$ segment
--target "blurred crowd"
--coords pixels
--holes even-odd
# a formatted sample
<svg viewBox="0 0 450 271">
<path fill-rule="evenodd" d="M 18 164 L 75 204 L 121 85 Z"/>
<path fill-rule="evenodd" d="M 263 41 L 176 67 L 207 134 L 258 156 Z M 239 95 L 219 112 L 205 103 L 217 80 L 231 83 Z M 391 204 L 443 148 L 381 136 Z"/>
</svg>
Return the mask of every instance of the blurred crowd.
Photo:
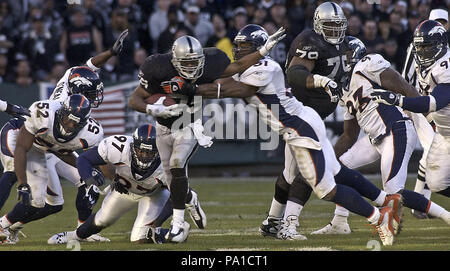
<svg viewBox="0 0 450 271">
<path fill-rule="evenodd" d="M 194 36 L 206 47 L 217 47 L 225 52 L 232 60 L 232 41 L 238 30 L 247 24 L 254 23 L 263 26 L 270 35 L 283 25 L 287 30 L 287 36 L 270 54 L 283 68 L 291 41 L 302 31 L 313 26 L 313 17 L 315 8 L 325 1 L 301 0 L 123 0 L 0 0 L 0 82 L 10 82 L 23 86 L 42 81 L 56 83 L 68 67 L 82 64 L 90 57 L 111 47 L 115 40 L 122 31 L 129 28 L 129 35 L 124 44 L 124 50 L 120 56 L 111 58 L 103 68 L 100 75 L 103 80 L 115 82 L 137 79 L 137 70 L 149 54 L 170 52 L 172 42 L 180 36 L 187 34 Z M 397 70 L 401 71 L 407 48 L 412 39 L 413 30 L 423 20 L 428 19 L 431 9 L 440 8 L 447 10 L 450 5 L 450 0 L 350 0 L 335 2 L 340 4 L 348 19 L 347 34 L 360 38 L 366 45 L 369 52 L 381 53 Z M 81 4 L 68 4 L 77 1 Z"/>
</svg>

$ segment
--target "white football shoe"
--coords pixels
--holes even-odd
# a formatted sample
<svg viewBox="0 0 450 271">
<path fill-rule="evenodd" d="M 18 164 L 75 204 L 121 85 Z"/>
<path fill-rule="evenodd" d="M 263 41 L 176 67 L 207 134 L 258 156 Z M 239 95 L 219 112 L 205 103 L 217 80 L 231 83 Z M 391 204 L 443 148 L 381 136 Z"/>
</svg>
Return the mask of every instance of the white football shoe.
<svg viewBox="0 0 450 271">
<path fill-rule="evenodd" d="M 176 222 L 172 221 L 170 228 L 165 237 L 168 242 L 175 243 L 181 243 L 187 240 L 190 228 L 190 224 L 185 221 Z"/>
<path fill-rule="evenodd" d="M 192 197 L 191 201 L 190 202 L 185 204 L 186 208 L 188 211 L 192 220 L 199 229 L 204 229 L 207 223 L 207 220 L 205 212 L 201 209 L 200 203 L 198 199 L 198 193 L 191 189 Z"/>
<path fill-rule="evenodd" d="M 331 222 L 324 227 L 318 230 L 311 232 L 312 235 L 327 234 L 349 234 L 352 232 L 348 223 L 346 223 L 332 224 Z"/>
<path fill-rule="evenodd" d="M 85 239 L 83 239 L 83 241 L 92 242 L 110 242 L 110 239 L 109 239 L 105 237 L 104 237 L 98 233 L 99 234 L 94 234 Z"/>
<path fill-rule="evenodd" d="M 10 228 L 9 227 L 9 232 L 10 234 L 8 238 L 4 241 L 3 240 L 2 244 L 15 244 L 19 242 L 19 236 L 18 238 L 19 233 L 24 237 L 26 238 L 27 236 L 20 230 L 24 228 L 23 227 L 19 227 L 15 229 L 14 230 Z"/>
<path fill-rule="evenodd" d="M 394 241 L 394 229 L 392 225 L 393 217 L 393 212 L 391 207 L 386 206 L 379 209 L 380 215 L 379 219 L 378 220 L 374 226 L 378 232 L 378 233 L 383 244 L 384 245 L 392 245 Z"/>
<path fill-rule="evenodd" d="M 0 226 L 0 242 L 2 242 L 9 238 L 10 234 L 9 228 L 8 230 L 6 227 L 6 229 Z"/>
<path fill-rule="evenodd" d="M 305 236 L 298 233 L 296 229 L 299 224 L 298 221 L 298 217 L 296 216 L 290 215 L 292 216 L 288 216 L 286 220 L 282 220 L 281 227 L 277 234 L 277 238 L 279 239 L 288 240 L 304 240 L 308 239 Z"/>
<path fill-rule="evenodd" d="M 62 232 L 54 235 L 48 239 L 47 243 L 51 245 L 61 244 L 65 244 L 72 240 L 77 240 L 75 231 L 70 231 L 68 232 Z"/>
</svg>

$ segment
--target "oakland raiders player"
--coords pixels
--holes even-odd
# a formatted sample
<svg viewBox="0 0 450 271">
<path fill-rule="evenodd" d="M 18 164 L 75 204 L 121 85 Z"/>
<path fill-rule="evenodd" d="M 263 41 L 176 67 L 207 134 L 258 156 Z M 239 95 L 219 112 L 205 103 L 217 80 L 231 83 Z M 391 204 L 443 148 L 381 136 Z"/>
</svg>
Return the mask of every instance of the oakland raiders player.
<svg viewBox="0 0 450 271">
<path fill-rule="evenodd" d="M 417 76 L 421 89 L 426 95 L 412 98 L 401 95 L 383 91 L 374 91 L 371 95 L 373 100 L 379 103 L 398 106 L 406 110 L 419 113 L 431 113 L 431 117 L 436 126 L 436 132 L 427 156 L 427 163 L 425 176 L 427 184 L 431 191 L 450 197 L 450 155 L 449 150 L 450 146 L 450 120 L 449 116 L 450 108 L 450 76 L 449 67 L 450 51 L 447 46 L 448 42 L 445 33 L 445 28 L 438 22 L 431 20 L 426 20 L 419 25 L 415 30 L 413 39 L 416 61 L 418 65 L 417 72 Z"/>
<path fill-rule="evenodd" d="M 418 97 L 417 92 L 396 72 L 390 68 L 390 63 L 378 54 L 372 54 L 366 55 L 366 50 L 364 45 L 359 39 L 349 36 L 349 55 L 347 56 L 349 68 L 349 84 L 343 88 L 343 95 L 339 104 L 345 107 L 344 120 L 344 131 L 336 143 L 335 151 L 343 165 L 353 169 L 373 162 L 380 159 L 381 173 L 383 190 L 389 194 L 398 193 L 402 196 L 404 206 L 441 218 L 450 224 L 450 213 L 443 208 L 426 198 L 421 194 L 405 189 L 405 183 L 407 178 L 408 162 L 416 145 L 417 137 L 412 121 L 402 109 L 397 107 L 391 107 L 373 102 L 369 95 L 376 89 L 386 88 L 396 92 L 400 91 L 411 97 Z M 400 214 L 394 214 L 394 228 L 397 233 L 400 229 L 401 219 Z M 348 227 L 347 221 L 343 221 L 333 226 L 343 228 Z M 366 135 L 359 140 L 357 139 L 361 128 Z"/>
<path fill-rule="evenodd" d="M 156 128 L 148 123 L 137 128 L 132 136 L 120 135 L 111 136 L 102 140 L 99 145 L 81 154 L 77 159 L 77 165 L 80 175 L 85 178 L 91 175 L 94 166 L 101 165 L 108 163 L 115 167 L 115 176 L 111 189 L 103 201 L 102 206 L 96 214 L 92 214 L 86 222 L 74 231 L 60 233 L 53 236 L 48 240 L 48 244 L 62 244 L 74 239 L 83 241 L 90 236 L 115 223 L 118 219 L 137 205 L 138 209 L 137 215 L 130 237 L 130 242 L 161 242 L 165 239 L 155 240 L 155 232 L 159 232 L 159 237 L 163 236 L 160 229 L 152 229 L 155 220 L 159 215 L 169 198 L 169 193 L 165 180 L 156 144 Z M 185 221 L 184 234 L 188 234 L 189 224 Z"/>
<path fill-rule="evenodd" d="M 335 156 L 332 146 L 326 136 L 325 127 L 319 116 L 312 108 L 305 106 L 289 93 L 285 86 L 284 75 L 280 66 L 269 57 L 265 57 L 257 64 L 250 67 L 245 71 L 232 77 L 217 80 L 213 83 L 194 86 L 196 93 L 208 98 L 237 97 L 244 98 L 246 102 L 257 109 L 260 117 L 275 131 L 283 137 L 289 150 L 286 154 L 285 159 L 296 168 L 296 174 L 301 174 L 317 196 L 322 199 L 340 204 L 367 218 L 370 223 L 376 227 L 384 245 L 392 245 L 394 238 L 392 227 L 393 208 L 386 206 L 379 209 L 372 206 L 361 197 L 361 193 L 382 205 L 387 198 L 386 194 L 366 180 L 359 180 L 355 182 L 353 175 L 358 173 L 346 168 L 341 168 Z M 234 41 L 234 52 L 237 59 L 258 49 L 255 45 L 253 33 L 266 31 L 261 27 L 256 25 L 248 25 L 240 30 Z M 307 239 L 298 233 L 294 238 L 289 231 L 297 226 L 294 222 L 288 219 L 282 221 L 282 228 L 278 233 L 278 238 L 294 240 Z M 336 184 L 334 176 L 338 174 L 346 175 L 341 183 Z M 397 211 L 401 209 L 401 202 L 391 199 L 396 202 Z M 245 31 L 249 28 L 253 31 Z"/>
<path fill-rule="evenodd" d="M 287 84 L 291 87 L 292 94 L 303 104 L 312 108 L 324 119 L 335 111 L 341 92 L 341 86 L 345 79 L 345 73 L 347 72 L 346 59 L 347 44 L 344 38 L 347 25 L 347 19 L 339 5 L 333 2 L 325 2 L 317 7 L 314 14 L 314 30 L 305 30 L 298 35 L 291 44 L 286 63 Z M 300 215 L 301 210 L 311 194 L 311 190 L 302 177 L 293 175 L 289 165 L 285 160 L 285 168 L 278 178 L 275 186 L 275 190 L 268 216 L 262 223 L 259 230 L 262 235 L 276 237 L 283 214 L 294 218 Z M 339 208 L 338 212 L 348 213 L 348 211 Z M 287 147 L 285 153 L 289 152 Z"/>
<path fill-rule="evenodd" d="M 123 40 L 128 36 L 128 30 L 124 30 L 119 36 L 112 48 L 93 57 L 87 60 L 86 66 L 77 66 L 67 69 L 64 75 L 58 82 L 54 90 L 49 99 L 62 102 L 69 96 L 77 93 L 82 94 L 89 99 L 92 108 L 98 107 L 103 102 L 103 84 L 97 74 L 101 67 L 113 56 L 120 54 L 123 47 Z M 77 171 L 74 167 L 68 165 L 52 153 L 46 153 L 47 167 L 49 175 L 48 192 L 45 206 L 39 212 L 39 218 L 61 211 L 64 202 L 62 191 L 58 190 L 60 180 L 59 176 L 63 177 L 71 182 L 78 187 L 78 192 L 76 200 L 76 206 L 78 213 L 78 225 L 84 222 L 92 212 L 92 208 L 99 195 L 97 187 L 93 186 L 86 192 L 86 185 L 80 181 L 80 177 Z M 4 173 L 0 180 L 0 209 L 3 205 L 9 196 L 11 188 L 17 180 L 14 171 L 14 159 L 13 155 L 14 151 L 16 137 L 23 122 L 12 120 L 4 125 L 1 132 L 1 140 L 4 142 L 0 156 L 4 169 Z M 95 234 L 88 240 L 93 241 L 108 241 L 107 239 Z M 19 225 L 14 225 L 11 229 L 15 228 L 20 229 Z M 107 172 L 107 168 L 100 168 L 105 172 Z M 18 231 L 14 229 L 14 232 L 11 237 Z"/>
<path fill-rule="evenodd" d="M 0 219 L 0 240 L 3 241 L 9 237 L 9 227 L 16 223 L 24 224 L 40 218 L 38 212 L 45 206 L 48 180 L 48 173 L 45 152 L 52 152 L 68 164 L 75 167 L 75 156 L 72 155 L 73 151 L 87 149 L 98 144 L 103 137 L 103 129 L 94 119 L 90 118 L 91 109 L 89 100 L 85 96 L 78 94 L 73 94 L 62 103 L 50 100 L 37 101 L 30 106 L 31 117 L 27 117 L 17 136 L 14 160 L 15 173 L 19 182 L 18 189 L 18 195 L 19 201 L 11 211 Z M 83 180 L 88 185 L 102 185 L 104 181 L 100 173 Z M 60 185 L 57 190 L 61 191 Z"/>
<path fill-rule="evenodd" d="M 167 235 L 167 239 L 171 242 L 182 242 L 188 237 L 184 232 L 184 215 L 185 203 L 190 201 L 191 196 L 187 175 L 187 163 L 199 144 L 208 148 L 212 143 L 209 137 L 205 137 L 202 132 L 203 128 L 200 119 L 196 120 L 193 113 L 199 106 L 195 108 L 192 97 L 191 91 L 184 88 L 185 92 L 181 92 L 177 86 L 179 82 L 186 80 L 197 84 L 213 82 L 217 78 L 229 76 L 243 71 L 250 66 L 256 63 L 272 49 L 284 36 L 284 29 L 280 28 L 277 32 L 268 38 L 266 44 L 258 51 L 232 63 L 222 51 L 216 48 L 203 48 L 198 40 L 190 36 L 182 36 L 174 42 L 171 53 L 163 54 L 156 54 L 148 57 L 140 69 L 140 84 L 130 97 L 128 104 L 133 109 L 150 114 L 158 118 L 156 128 L 158 136 L 156 141 L 161 158 L 162 165 L 169 185 L 171 202 L 173 206 L 173 216 L 170 231 Z M 153 93 L 170 93 L 178 104 L 166 107 L 161 104 L 148 104 L 143 101 Z M 206 225 L 206 216 L 196 211 L 200 208 L 189 208 L 190 214 L 196 219 L 196 225 L 202 228 Z M 184 107 L 188 107 L 180 117 L 180 109 Z M 184 120 L 181 124 L 179 120 Z"/>
</svg>

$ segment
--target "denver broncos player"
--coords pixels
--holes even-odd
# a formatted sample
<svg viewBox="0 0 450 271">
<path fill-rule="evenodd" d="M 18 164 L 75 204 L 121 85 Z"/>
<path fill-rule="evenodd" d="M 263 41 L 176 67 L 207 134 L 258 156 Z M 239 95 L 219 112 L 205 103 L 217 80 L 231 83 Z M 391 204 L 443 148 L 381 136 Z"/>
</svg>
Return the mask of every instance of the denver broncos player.
<svg viewBox="0 0 450 271">
<path fill-rule="evenodd" d="M 111 189 L 103 201 L 102 206 L 96 214 L 92 214 L 86 222 L 74 231 L 60 233 L 53 236 L 48 240 L 48 244 L 61 244 L 73 239 L 83 241 L 90 236 L 115 223 L 118 219 L 137 205 L 138 209 L 137 216 L 130 237 L 130 242 L 159 242 L 164 241 L 163 234 L 159 232 L 159 241 L 154 240 L 154 233 L 162 230 L 152 228 L 155 221 L 162 211 L 169 198 L 169 194 L 156 144 L 156 128 L 148 123 L 137 128 L 132 136 L 120 135 L 111 136 L 102 140 L 99 145 L 81 154 L 77 159 L 78 171 L 82 177 L 89 177 L 92 173 L 94 166 L 103 165 L 109 163 L 115 167 L 115 176 Z M 184 228 L 189 229 L 189 224 L 185 222 Z M 163 232 L 167 233 L 167 228 Z M 187 229 L 184 234 L 188 233 Z"/>
<path fill-rule="evenodd" d="M 12 104 L 7 102 L 0 99 L 0 111 L 2 111 L 7 113 L 10 115 L 15 118 L 18 118 L 24 120 L 23 115 L 29 116 L 29 114 L 30 114 L 28 109 L 21 106 Z"/>
<path fill-rule="evenodd" d="M 376 227 L 384 245 L 392 245 L 394 238 L 392 228 L 392 207 L 384 206 L 379 209 L 372 206 L 361 197 L 363 195 L 383 205 L 388 198 L 385 193 L 381 191 L 365 179 L 353 177 L 358 173 L 340 165 L 336 158 L 331 144 L 327 138 L 324 124 L 320 117 L 312 108 L 305 106 L 289 93 L 285 86 L 284 74 L 279 64 L 266 56 L 257 64 L 250 67 L 244 72 L 231 77 L 217 80 L 213 83 L 200 85 L 195 87 L 196 93 L 208 98 L 235 97 L 244 98 L 247 103 L 255 107 L 263 121 L 273 130 L 281 135 L 288 146 L 285 157 L 286 163 L 295 168 L 295 175 L 301 174 L 305 179 L 307 184 L 319 198 L 350 208 L 355 213 L 367 218 L 370 223 Z M 246 25 L 239 33 L 249 33 L 249 35 L 237 35 L 234 41 L 235 52 L 239 51 L 238 58 L 250 53 L 259 48 L 254 44 L 252 34 L 256 31 L 246 31 L 246 28 L 261 31 L 265 30 L 258 25 Z M 286 217 L 282 222 L 282 227 L 277 233 L 277 238 L 289 240 L 306 240 L 304 236 L 296 232 L 297 218 Z M 402 204 L 397 201 L 399 209 Z"/>
<path fill-rule="evenodd" d="M 350 51 L 348 58 L 349 72 L 349 80 L 348 85 L 344 87 L 344 91 L 340 103 L 345 108 L 344 119 L 344 131 L 336 143 L 335 149 L 336 155 L 343 164 L 350 168 L 357 168 L 380 159 L 380 165 L 383 190 L 389 194 L 397 193 L 402 196 L 404 206 L 441 218 L 450 223 L 450 214 L 440 206 L 427 199 L 421 194 L 405 189 L 409 160 L 416 145 L 417 137 L 412 121 L 402 109 L 397 107 L 391 107 L 373 102 L 370 97 L 374 90 L 383 88 L 395 90 L 399 89 L 408 96 L 418 96 L 417 92 L 396 72 L 390 68 L 390 63 L 378 54 L 366 54 L 365 46 L 359 39 L 348 36 Z M 330 227 L 349 229 L 347 222 L 333 219 L 336 223 L 332 223 L 325 228 L 312 233 L 320 234 Z M 400 230 L 401 214 L 394 214 L 394 229 L 396 233 Z M 367 135 L 358 140 L 360 129 Z"/>
<path fill-rule="evenodd" d="M 450 197 L 450 128 L 450 119 L 449 115 L 450 111 L 450 62 L 450 52 L 447 46 L 448 43 L 445 28 L 438 22 L 431 20 L 426 20 L 417 27 L 414 33 L 413 41 L 416 61 L 418 65 L 417 70 L 417 79 L 422 92 L 427 95 L 419 97 L 406 97 L 402 95 L 389 92 L 379 91 L 372 92 L 372 99 L 376 102 L 400 107 L 411 112 L 424 113 L 429 113 L 436 126 L 436 131 L 427 156 L 427 164 L 425 176 L 427 184 L 431 191 Z"/>
<path fill-rule="evenodd" d="M 19 182 L 18 189 L 18 195 L 19 201 L 11 211 L 0 219 L 0 240 L 5 241 L 9 236 L 9 228 L 16 223 L 23 224 L 41 218 L 39 212 L 45 206 L 47 193 L 48 173 L 45 152 L 51 152 L 70 165 L 76 168 L 75 157 L 72 153 L 77 150 L 88 149 L 98 144 L 103 137 L 103 129 L 94 119 L 90 118 L 91 109 L 89 100 L 81 94 L 73 94 L 62 103 L 50 100 L 37 101 L 30 106 L 31 117 L 27 117 L 17 136 L 14 154 L 14 170 Z M 83 180 L 88 185 L 102 185 L 103 181 L 101 173 Z M 60 184 L 57 191 L 62 191 Z"/>
<path fill-rule="evenodd" d="M 255 64 L 273 48 L 280 39 L 284 38 L 284 28 L 270 36 L 260 50 L 232 63 L 222 51 L 216 48 L 203 48 L 198 40 L 190 36 L 182 36 L 174 42 L 171 53 L 153 55 L 148 57 L 140 69 L 140 84 L 129 98 L 128 106 L 140 112 L 145 112 L 157 117 L 156 131 L 158 135 L 156 140 L 163 168 L 168 180 L 173 208 L 173 217 L 170 230 L 166 238 L 171 242 L 182 242 L 188 237 L 184 232 L 184 218 L 185 204 L 191 197 L 187 174 L 187 163 L 199 144 L 208 148 L 213 142 L 202 134 L 203 127 L 200 119 L 194 119 L 196 110 L 201 109 L 201 104 L 196 104 L 191 91 L 184 87 L 182 93 L 180 85 L 186 79 L 186 86 L 212 82 L 218 78 L 229 76 L 243 71 L 250 66 Z M 155 93 L 170 93 L 178 104 L 169 106 L 145 103 L 145 99 Z M 197 226 L 205 227 L 206 217 L 196 211 L 196 208 L 190 208 L 191 214 L 197 218 Z M 180 109 L 184 104 L 185 110 L 180 117 Z"/>
</svg>

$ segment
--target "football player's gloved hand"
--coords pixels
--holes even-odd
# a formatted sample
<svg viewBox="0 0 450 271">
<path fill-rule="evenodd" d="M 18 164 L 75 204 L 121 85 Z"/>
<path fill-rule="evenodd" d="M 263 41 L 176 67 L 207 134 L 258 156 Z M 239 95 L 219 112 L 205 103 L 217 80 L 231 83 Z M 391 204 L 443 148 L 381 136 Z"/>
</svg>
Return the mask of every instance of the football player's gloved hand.
<svg viewBox="0 0 450 271">
<path fill-rule="evenodd" d="M 126 37 L 127 37 L 128 33 L 128 28 L 121 33 L 115 42 L 113 46 L 110 50 L 111 54 L 114 55 L 119 55 L 123 48 L 123 42 Z"/>
<path fill-rule="evenodd" d="M 179 76 L 175 76 L 169 81 L 163 81 L 161 85 L 166 93 L 170 93 L 179 94 L 185 95 L 191 97 L 195 95 L 197 90 L 198 86 L 197 84 L 191 83 L 185 80 L 181 77 Z"/>
<path fill-rule="evenodd" d="M 96 185 L 92 185 L 87 187 L 86 189 L 86 193 L 83 198 L 82 201 L 86 208 L 91 209 L 94 207 L 98 200 L 100 195 L 100 191 L 98 187 Z"/>
<path fill-rule="evenodd" d="M 111 189 L 116 191 L 121 194 L 127 194 L 128 192 L 128 191 L 125 185 L 122 184 L 117 177 L 111 183 Z"/>
<path fill-rule="evenodd" d="M 23 205 L 28 206 L 31 204 L 32 197 L 31 193 L 31 189 L 29 185 L 26 183 L 24 184 L 22 184 L 18 185 L 17 189 L 18 193 L 18 201 L 23 204 Z"/>
<path fill-rule="evenodd" d="M 317 88 L 324 88 L 327 93 L 330 97 L 330 101 L 333 102 L 338 102 L 342 95 L 342 90 L 338 86 L 336 82 L 329 78 L 325 76 L 317 75 L 319 74 L 315 74 L 313 75 L 314 83 L 314 87 Z"/>
<path fill-rule="evenodd" d="M 180 115 L 183 111 L 183 106 L 179 104 L 169 105 L 171 106 L 166 106 L 162 104 L 148 104 L 146 108 L 147 113 L 155 117 L 167 118 L 174 117 Z"/>
<path fill-rule="evenodd" d="M 14 117 L 23 120 L 21 121 L 25 121 L 25 119 L 22 115 L 31 116 L 29 109 L 21 106 L 8 103 L 5 112 Z"/>
<path fill-rule="evenodd" d="M 383 103 L 383 104 L 399 106 L 401 107 L 403 103 L 403 97 L 402 95 L 393 93 L 389 91 L 379 90 L 375 90 L 370 94 L 372 101 L 379 103 Z"/>
<path fill-rule="evenodd" d="M 265 56 L 269 54 L 271 49 L 281 40 L 286 36 L 285 31 L 285 30 L 282 26 L 279 30 L 270 36 L 268 38 L 265 44 L 259 49 L 259 53 L 263 56 Z"/>
<path fill-rule="evenodd" d="M 91 186 L 92 185 L 101 186 L 104 184 L 105 180 L 105 178 L 101 172 L 101 171 L 98 170 L 94 168 L 92 172 L 92 176 L 85 180 L 84 181 L 87 187 Z"/>
</svg>

